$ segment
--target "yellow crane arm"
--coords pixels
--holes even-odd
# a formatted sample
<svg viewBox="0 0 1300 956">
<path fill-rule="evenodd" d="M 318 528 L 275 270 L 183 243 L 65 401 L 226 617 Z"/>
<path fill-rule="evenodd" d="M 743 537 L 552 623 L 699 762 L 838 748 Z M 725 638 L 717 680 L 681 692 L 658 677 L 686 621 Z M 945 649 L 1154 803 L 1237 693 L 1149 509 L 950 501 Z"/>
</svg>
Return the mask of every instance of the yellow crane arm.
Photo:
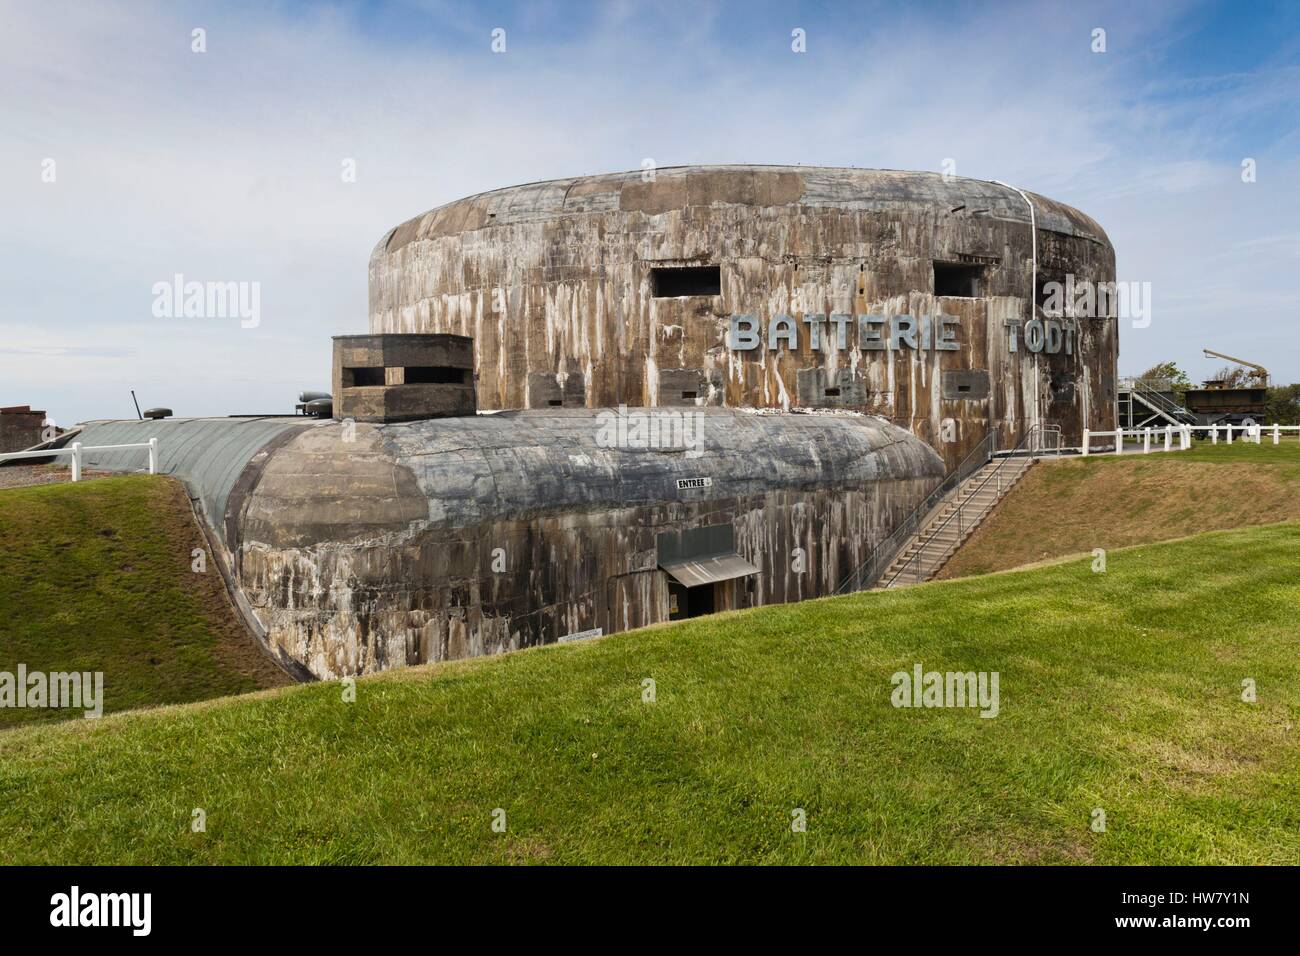
<svg viewBox="0 0 1300 956">
<path fill-rule="evenodd" d="M 1261 365 L 1212 350 L 1203 348 L 1203 354 L 1209 357 L 1215 357 L 1227 360 L 1242 366 L 1255 370 L 1266 383 L 1269 377 L 1267 369 Z"/>
</svg>

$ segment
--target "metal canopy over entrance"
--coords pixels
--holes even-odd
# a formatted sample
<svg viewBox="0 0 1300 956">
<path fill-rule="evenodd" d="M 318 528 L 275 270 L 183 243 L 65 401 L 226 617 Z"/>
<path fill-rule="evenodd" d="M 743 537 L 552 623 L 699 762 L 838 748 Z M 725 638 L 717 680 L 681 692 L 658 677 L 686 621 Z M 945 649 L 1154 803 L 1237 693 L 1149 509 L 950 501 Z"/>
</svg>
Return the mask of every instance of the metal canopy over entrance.
<svg viewBox="0 0 1300 956">
<path fill-rule="evenodd" d="M 661 562 L 659 566 L 674 580 L 688 588 L 721 582 L 758 573 L 758 568 L 735 553 L 702 557 L 697 559 L 666 562 Z"/>
<path fill-rule="evenodd" d="M 736 552 L 734 528 L 731 524 L 719 524 L 677 532 L 664 532 L 657 536 L 658 565 L 674 581 L 687 588 L 692 588 L 719 583 L 758 573 L 759 569 Z"/>
</svg>

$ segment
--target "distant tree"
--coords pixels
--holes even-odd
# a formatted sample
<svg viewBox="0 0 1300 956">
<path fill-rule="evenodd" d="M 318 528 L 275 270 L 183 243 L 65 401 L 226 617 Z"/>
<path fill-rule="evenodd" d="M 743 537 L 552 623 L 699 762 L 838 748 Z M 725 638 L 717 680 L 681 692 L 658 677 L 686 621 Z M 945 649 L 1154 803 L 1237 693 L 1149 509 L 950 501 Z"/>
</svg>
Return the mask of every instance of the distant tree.
<svg viewBox="0 0 1300 956">
<path fill-rule="evenodd" d="M 1300 424 L 1300 384 L 1285 385 L 1268 389 L 1267 406 L 1267 416 L 1266 421 L 1271 424 Z"/>
<path fill-rule="evenodd" d="M 1186 390 L 1194 386 L 1184 371 L 1173 361 L 1166 361 L 1153 366 L 1137 377 L 1145 381 L 1168 382 L 1178 401 L 1183 402 Z"/>
</svg>

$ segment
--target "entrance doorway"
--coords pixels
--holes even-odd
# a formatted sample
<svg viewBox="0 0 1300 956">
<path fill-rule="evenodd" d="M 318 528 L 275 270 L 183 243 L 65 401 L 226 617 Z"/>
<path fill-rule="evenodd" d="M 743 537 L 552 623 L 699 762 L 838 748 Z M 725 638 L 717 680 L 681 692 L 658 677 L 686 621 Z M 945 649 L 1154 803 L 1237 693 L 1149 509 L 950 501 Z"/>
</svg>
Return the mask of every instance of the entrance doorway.
<svg viewBox="0 0 1300 956">
<path fill-rule="evenodd" d="M 717 605 L 716 592 L 716 584 L 711 583 L 692 587 L 687 587 L 675 581 L 669 580 L 669 620 L 679 620 L 714 613 Z"/>
</svg>

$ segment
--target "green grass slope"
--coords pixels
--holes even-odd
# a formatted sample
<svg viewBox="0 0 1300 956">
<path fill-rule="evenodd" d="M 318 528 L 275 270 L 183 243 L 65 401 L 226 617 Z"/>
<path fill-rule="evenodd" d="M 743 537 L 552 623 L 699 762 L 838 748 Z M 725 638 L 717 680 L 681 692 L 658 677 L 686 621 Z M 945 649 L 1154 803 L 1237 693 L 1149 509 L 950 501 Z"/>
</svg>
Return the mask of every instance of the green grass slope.
<svg viewBox="0 0 1300 956">
<path fill-rule="evenodd" d="M 1267 436 L 1264 444 L 1195 442 L 1190 451 L 1044 460 L 1031 469 L 942 569 L 938 577 L 946 579 L 1019 567 L 1037 561 L 1103 548 L 1109 549 L 1181 537 L 1204 532 L 1300 519 L 1300 442 L 1290 439 L 1274 447 Z"/>
<path fill-rule="evenodd" d="M 1078 560 L 1046 568 L 728 614 L 494 659 L 422 668 L 360 680 L 351 704 L 335 682 L 241 698 L 0 733 L 0 859 L 18 863 L 1207 863 L 1300 863 L 1300 524 L 1219 533 L 1110 553 L 1105 574 Z M 895 709 L 890 676 L 917 663 L 928 669 L 1000 672 L 1000 715 L 989 720 L 968 709 Z M 1106 832 L 1089 829 L 1095 807 L 1106 812 Z M 1258 701 L 1242 701 L 1244 678 L 1256 681 Z M 791 831 L 795 808 L 806 811 L 807 832 Z M 206 830 L 192 832 L 194 810 L 204 811 Z M 655 681 L 656 700 L 643 701 L 645 679 Z M 497 809 L 505 811 L 504 833 L 491 826 Z"/>
<path fill-rule="evenodd" d="M 291 682 L 260 653 L 231 610 L 217 569 L 209 560 L 205 573 L 191 571 L 191 549 L 205 546 L 180 484 L 168 478 L 126 475 L 75 484 L 56 484 L 0 490 L 0 671 L 15 673 L 20 662 L 31 671 L 102 671 L 105 712 L 218 697 Z M 0 707 L 0 728 L 26 722 L 80 718 L 82 712 L 43 708 Z"/>
</svg>

